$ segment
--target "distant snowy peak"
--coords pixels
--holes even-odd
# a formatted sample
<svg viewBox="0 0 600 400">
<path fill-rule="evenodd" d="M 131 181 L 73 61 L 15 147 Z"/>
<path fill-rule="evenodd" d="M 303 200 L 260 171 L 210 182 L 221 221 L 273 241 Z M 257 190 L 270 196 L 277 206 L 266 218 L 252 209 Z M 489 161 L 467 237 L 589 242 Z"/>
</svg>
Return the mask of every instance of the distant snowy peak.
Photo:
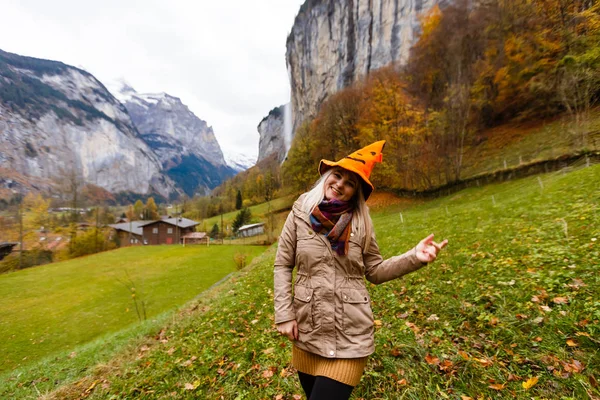
<svg viewBox="0 0 600 400">
<path fill-rule="evenodd" d="M 146 142 L 157 156 L 161 163 L 164 172 L 183 189 L 189 197 L 198 194 L 205 195 L 228 178 L 234 175 L 237 171 L 227 165 L 223 156 L 222 151 L 211 126 L 197 116 L 178 98 L 163 92 L 155 93 L 138 93 L 126 82 L 122 80 L 111 85 L 112 91 L 125 107 L 142 140 Z"/>
<path fill-rule="evenodd" d="M 138 94 L 133 87 L 123 79 L 118 79 L 105 83 L 105 86 L 110 93 L 118 100 L 122 103 L 124 103 L 129 100 L 132 96 Z"/>
<path fill-rule="evenodd" d="M 237 172 L 241 172 L 250 168 L 256 164 L 257 158 L 256 156 L 249 156 L 249 155 L 232 152 L 227 152 L 223 155 L 228 166 L 235 170 Z"/>
<path fill-rule="evenodd" d="M 139 93 L 129 84 L 123 80 L 119 80 L 108 85 L 108 89 L 113 95 L 116 98 L 123 104 L 130 102 L 131 103 L 138 103 L 138 105 L 147 107 L 149 106 L 158 104 L 161 100 L 167 102 L 181 102 L 178 98 L 171 96 L 164 92 L 154 93 Z"/>
</svg>

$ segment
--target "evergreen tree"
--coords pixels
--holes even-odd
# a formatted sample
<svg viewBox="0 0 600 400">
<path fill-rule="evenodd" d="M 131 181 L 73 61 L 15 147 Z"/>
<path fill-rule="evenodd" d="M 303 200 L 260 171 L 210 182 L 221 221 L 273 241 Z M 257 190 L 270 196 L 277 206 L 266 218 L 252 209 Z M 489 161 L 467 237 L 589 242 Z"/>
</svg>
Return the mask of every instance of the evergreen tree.
<svg viewBox="0 0 600 400">
<path fill-rule="evenodd" d="M 246 208 L 241 209 L 239 212 L 236 216 L 232 225 L 232 229 L 236 234 L 240 227 L 250 222 L 251 218 L 251 213 L 250 209 L 246 207 Z"/>
<path fill-rule="evenodd" d="M 236 210 L 240 210 L 242 207 L 243 202 L 242 199 L 242 195 L 240 190 L 237 191 L 236 202 L 236 206 L 235 204 Z"/>
<path fill-rule="evenodd" d="M 218 237 L 219 233 L 219 228 L 217 224 L 215 223 L 212 228 L 211 232 L 210 232 L 209 236 L 214 239 Z"/>
</svg>

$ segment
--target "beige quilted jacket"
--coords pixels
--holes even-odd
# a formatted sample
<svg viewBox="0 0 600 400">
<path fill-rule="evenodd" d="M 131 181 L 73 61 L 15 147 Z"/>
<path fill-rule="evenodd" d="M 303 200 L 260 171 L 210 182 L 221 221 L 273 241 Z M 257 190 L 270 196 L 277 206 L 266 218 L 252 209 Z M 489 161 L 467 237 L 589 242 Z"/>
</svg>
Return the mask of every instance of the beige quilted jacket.
<svg viewBox="0 0 600 400">
<path fill-rule="evenodd" d="M 274 290 L 275 324 L 297 319 L 300 338 L 294 343 L 301 349 L 329 358 L 355 358 L 367 356 L 374 352 L 374 325 L 369 293 L 366 288 L 364 277 L 370 282 L 378 284 L 397 278 L 414 271 L 425 265 L 418 260 L 413 249 L 402 255 L 383 260 L 374 236 L 368 251 L 363 253 L 364 239 L 354 227 L 349 238 L 349 256 L 339 256 L 334 252 L 325 236 L 312 230 L 308 214 L 301 210 L 302 195 L 295 203 L 286 221 L 280 237 L 274 267 Z M 292 270 L 297 266 L 297 272 L 292 292 Z"/>
</svg>

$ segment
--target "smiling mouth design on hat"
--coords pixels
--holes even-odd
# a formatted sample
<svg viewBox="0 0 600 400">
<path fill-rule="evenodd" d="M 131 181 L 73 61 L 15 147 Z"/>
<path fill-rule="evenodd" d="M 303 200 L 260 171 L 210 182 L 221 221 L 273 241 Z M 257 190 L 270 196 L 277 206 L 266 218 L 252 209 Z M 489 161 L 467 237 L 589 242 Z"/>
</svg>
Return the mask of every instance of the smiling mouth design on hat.
<svg viewBox="0 0 600 400">
<path fill-rule="evenodd" d="M 360 162 L 364 164 L 365 164 L 367 163 L 363 160 L 355 158 L 348 156 L 344 158 L 346 158 L 354 161 Z"/>
<path fill-rule="evenodd" d="M 385 145 L 385 140 L 381 140 L 364 147 L 356 151 L 336 162 L 323 159 L 319 165 L 319 172 L 321 175 L 330 168 L 337 166 L 356 173 L 360 177 L 365 201 L 375 188 L 369 179 L 370 175 L 375 164 L 382 162 L 382 151 Z"/>
</svg>

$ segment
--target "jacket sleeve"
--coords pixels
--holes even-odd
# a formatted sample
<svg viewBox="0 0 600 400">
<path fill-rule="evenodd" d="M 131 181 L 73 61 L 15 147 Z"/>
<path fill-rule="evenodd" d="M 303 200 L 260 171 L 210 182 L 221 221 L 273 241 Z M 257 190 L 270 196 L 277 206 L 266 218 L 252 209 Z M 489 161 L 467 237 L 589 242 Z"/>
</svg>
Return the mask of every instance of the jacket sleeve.
<svg viewBox="0 0 600 400">
<path fill-rule="evenodd" d="M 395 279 L 419 269 L 427 264 L 421 262 L 416 256 L 416 249 L 414 248 L 401 255 L 392 257 L 384 260 L 380 253 L 378 245 L 373 234 L 371 238 L 370 248 L 363 255 L 363 260 L 365 267 L 365 275 L 367 280 L 375 284 L 380 284 Z"/>
<path fill-rule="evenodd" d="M 278 241 L 278 246 L 274 266 L 274 293 L 275 323 L 277 324 L 296 319 L 295 311 L 293 307 L 292 286 L 292 272 L 295 265 L 296 241 L 296 228 L 294 220 L 293 210 L 288 216 Z"/>
</svg>

